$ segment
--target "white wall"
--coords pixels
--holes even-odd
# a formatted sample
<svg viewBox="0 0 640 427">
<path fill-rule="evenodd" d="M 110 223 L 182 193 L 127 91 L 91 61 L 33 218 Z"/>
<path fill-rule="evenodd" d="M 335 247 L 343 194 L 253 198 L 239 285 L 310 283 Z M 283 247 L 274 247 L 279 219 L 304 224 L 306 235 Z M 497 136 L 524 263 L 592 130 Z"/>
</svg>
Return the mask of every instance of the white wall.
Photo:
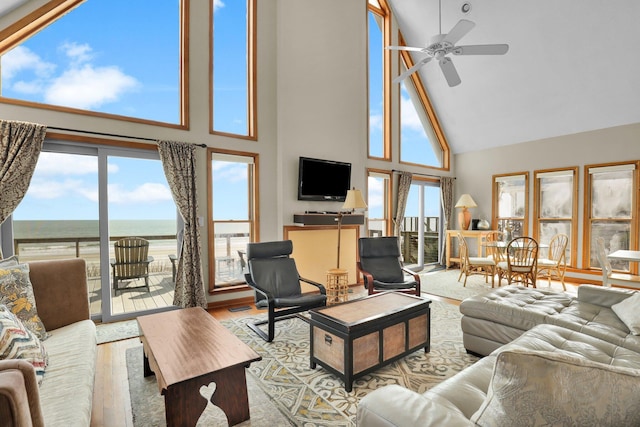
<svg viewBox="0 0 640 427">
<path fill-rule="evenodd" d="M 492 175 L 497 174 L 529 171 L 529 231 L 533 226 L 533 171 L 537 170 L 578 166 L 579 197 L 578 210 L 579 229 L 578 234 L 578 266 L 581 266 L 582 242 L 582 229 L 584 193 L 584 165 L 633 160 L 640 160 L 640 123 L 540 140 L 493 149 L 459 154 L 453 157 L 456 193 L 455 200 L 463 193 L 470 193 L 479 207 L 472 210 L 473 218 L 491 219 L 492 187 Z"/>
<path fill-rule="evenodd" d="M 335 211 L 340 210 L 341 202 L 314 202 L 297 200 L 298 157 L 302 156 L 341 161 L 352 163 L 352 186 L 364 190 L 365 178 L 364 166 L 367 153 L 367 37 L 366 24 L 367 14 L 366 1 L 324 0 L 319 2 L 314 0 L 278 0 L 278 74 L 277 78 L 278 96 L 278 145 L 282 175 L 282 218 L 284 224 L 292 224 L 293 212 L 302 212 L 306 210 Z"/>
</svg>

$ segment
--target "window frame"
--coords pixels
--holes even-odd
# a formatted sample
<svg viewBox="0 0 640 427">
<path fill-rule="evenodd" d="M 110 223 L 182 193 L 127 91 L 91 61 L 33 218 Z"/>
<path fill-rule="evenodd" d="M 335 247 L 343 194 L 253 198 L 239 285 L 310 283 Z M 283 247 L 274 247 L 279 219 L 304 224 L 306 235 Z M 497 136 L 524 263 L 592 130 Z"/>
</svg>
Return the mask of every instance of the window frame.
<svg viewBox="0 0 640 427">
<path fill-rule="evenodd" d="M 383 191 L 383 200 L 384 206 L 382 210 L 385 217 L 381 218 L 373 218 L 375 220 L 384 222 L 384 236 L 393 236 L 393 224 L 392 217 L 393 219 L 392 202 L 392 194 L 393 172 L 389 170 L 368 168 L 367 171 L 367 181 L 366 185 L 367 203 L 369 203 L 369 178 L 376 178 L 385 179 L 385 183 Z M 373 220 L 367 215 L 366 224 L 367 235 L 370 236 L 369 221 Z"/>
<path fill-rule="evenodd" d="M 249 157 L 253 158 L 253 175 L 248 177 L 249 193 L 249 221 L 250 232 L 249 241 L 252 242 L 260 241 L 259 235 L 260 229 L 259 223 L 260 213 L 260 209 L 258 201 L 259 191 L 259 154 L 251 152 L 214 148 L 208 147 L 207 152 L 207 223 L 208 227 L 207 231 L 208 243 L 208 271 L 209 275 L 208 286 L 208 290 L 209 294 L 250 289 L 246 283 L 241 283 L 236 285 L 222 286 L 216 286 L 215 279 L 215 221 L 213 217 L 213 172 L 212 163 L 214 154 L 219 154 L 232 156 Z"/>
<path fill-rule="evenodd" d="M 570 257 L 567 261 L 567 265 L 574 268 L 577 264 L 577 245 L 578 223 L 578 166 L 572 167 L 538 170 L 534 170 L 534 186 L 533 227 L 533 236 L 540 244 L 540 225 L 547 221 L 569 221 L 571 232 L 569 244 L 569 249 Z M 542 186 L 539 179 L 562 173 L 566 174 L 570 172 L 572 179 L 572 216 L 570 219 L 564 218 L 545 218 L 541 217 L 541 194 Z"/>
<path fill-rule="evenodd" d="M 441 150 L 441 167 L 403 161 L 401 155 L 402 150 L 401 127 L 401 92 L 400 84 L 397 85 L 398 97 L 398 128 L 397 132 L 399 143 L 398 159 L 400 164 L 410 165 L 432 170 L 450 171 L 450 151 L 448 143 L 432 103 L 420 76 L 418 71 L 405 78 L 405 86 L 409 79 L 420 101 L 419 105 L 414 105 L 416 109 L 421 108 L 430 123 L 437 142 Z M 403 64 L 408 69 L 414 66 L 415 62 L 411 56 L 410 51 L 399 51 L 398 60 L 398 70 L 402 69 Z M 398 37 L 400 46 L 407 46 L 401 33 L 399 32 Z"/>
<path fill-rule="evenodd" d="M 592 227 L 593 222 L 605 219 L 611 220 L 611 218 L 593 218 L 592 213 L 592 179 L 593 174 L 592 170 L 599 169 L 603 171 L 608 168 L 625 167 L 633 167 L 632 181 L 631 202 L 631 217 L 628 221 L 630 225 L 629 236 L 629 250 L 638 250 L 639 240 L 638 232 L 639 234 L 638 192 L 640 188 L 640 174 L 639 170 L 640 166 L 640 161 L 629 161 L 625 162 L 618 162 L 584 165 L 584 214 L 583 237 L 583 255 L 582 264 L 584 269 L 591 270 L 602 270 L 591 265 L 591 253 L 592 249 L 591 245 Z M 629 271 L 622 271 L 620 272 L 634 275 L 639 275 L 639 268 L 638 263 L 629 263 Z M 616 219 L 616 222 L 622 222 L 622 219 Z"/>
<path fill-rule="evenodd" d="M 215 96 L 214 89 L 214 45 L 213 41 L 214 23 L 214 0 L 210 0 L 209 25 L 209 134 L 223 136 L 253 141 L 258 141 L 257 116 L 257 16 L 257 0 L 246 0 L 247 4 L 247 96 L 247 134 L 245 135 L 214 130 L 214 100 Z"/>
<path fill-rule="evenodd" d="M 370 124 L 368 128 L 367 149 L 367 155 L 369 159 L 374 159 L 387 161 L 391 161 L 392 156 L 391 143 L 391 115 L 390 102 L 386 101 L 391 99 L 390 66 L 390 51 L 383 47 L 391 44 L 391 35 L 389 14 L 389 10 L 385 0 L 380 0 L 380 9 L 368 2 L 367 13 L 372 13 L 378 15 L 382 21 L 382 34 L 383 46 L 381 46 L 382 51 L 382 96 L 383 100 L 382 113 L 382 121 L 383 131 L 382 136 L 383 152 L 383 156 L 381 157 L 371 155 Z M 368 41 L 367 46 L 367 80 L 369 83 L 370 77 L 369 49 L 370 45 Z M 370 107 L 370 94 L 368 89 L 367 94 L 367 106 Z M 369 40 L 370 29 L 367 28 L 367 40 Z M 368 122 L 371 113 L 368 107 Z M 370 83 L 366 87 L 370 89 Z M 367 18 L 367 26 L 369 22 Z"/>
<path fill-rule="evenodd" d="M 523 236 L 527 236 L 529 232 L 528 230 L 529 216 L 529 171 L 519 172 L 501 174 L 492 175 L 492 230 L 499 230 L 499 222 L 502 220 L 509 220 L 511 219 L 523 221 L 522 234 Z M 499 192 L 498 188 L 499 180 L 506 178 L 513 177 L 513 178 L 523 176 L 525 181 L 524 188 L 524 196 L 525 200 L 524 207 L 524 215 L 522 218 L 518 217 L 500 217 L 499 214 L 499 197 L 498 199 Z"/>
<path fill-rule="evenodd" d="M 179 41 L 181 62 L 179 66 L 179 120 L 178 124 L 101 112 L 93 111 L 70 107 L 52 105 L 38 102 L 22 100 L 0 96 L 0 104 L 8 104 L 95 117 L 106 118 L 135 123 L 185 130 L 189 130 L 189 26 L 189 20 L 190 0 L 180 0 L 180 24 Z M 42 6 L 6 28 L 0 32 L 0 56 L 8 51 L 75 8 L 81 6 L 85 0 L 52 0 Z"/>
</svg>

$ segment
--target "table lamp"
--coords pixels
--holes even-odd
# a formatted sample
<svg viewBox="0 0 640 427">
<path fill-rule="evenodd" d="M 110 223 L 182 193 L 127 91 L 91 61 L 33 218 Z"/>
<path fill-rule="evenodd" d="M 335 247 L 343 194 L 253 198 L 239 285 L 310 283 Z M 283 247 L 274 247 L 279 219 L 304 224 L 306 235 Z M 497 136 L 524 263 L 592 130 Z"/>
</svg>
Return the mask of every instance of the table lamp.
<svg viewBox="0 0 640 427">
<path fill-rule="evenodd" d="M 474 208 L 478 206 L 473 199 L 469 194 L 463 194 L 458 201 L 455 206 L 457 208 L 462 208 L 458 215 L 458 219 L 461 230 L 468 230 L 471 222 L 471 212 L 466 208 Z"/>
<path fill-rule="evenodd" d="M 357 209 L 366 209 L 367 205 L 363 198 L 361 191 L 354 188 L 354 189 L 347 191 L 346 198 L 341 210 L 350 210 L 350 213 L 352 213 Z M 340 269 L 340 263 L 341 229 L 342 219 L 344 214 L 340 211 L 338 214 L 338 234 L 337 257 L 337 268 Z"/>
</svg>

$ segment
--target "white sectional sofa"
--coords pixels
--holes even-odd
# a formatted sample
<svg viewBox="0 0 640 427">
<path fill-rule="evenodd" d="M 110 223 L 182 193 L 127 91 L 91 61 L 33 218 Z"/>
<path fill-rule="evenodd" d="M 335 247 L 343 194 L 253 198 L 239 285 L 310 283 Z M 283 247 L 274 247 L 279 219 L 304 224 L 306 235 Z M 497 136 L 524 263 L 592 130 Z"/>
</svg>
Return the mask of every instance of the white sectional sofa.
<svg viewBox="0 0 640 427">
<path fill-rule="evenodd" d="M 497 289 L 464 301 L 460 307 L 463 317 L 462 325 L 467 349 L 484 357 L 473 365 L 422 394 L 397 386 L 383 387 L 364 397 L 358 406 L 357 423 L 362 426 L 519 426 L 542 425 L 621 426 L 640 425 L 640 410 L 637 404 L 640 398 L 640 337 L 632 332 L 635 314 L 623 313 L 617 303 L 640 297 L 634 291 L 581 285 L 576 296 L 543 290 L 511 286 Z"/>
<path fill-rule="evenodd" d="M 91 418 L 97 346 L 95 325 L 90 318 L 85 262 L 81 258 L 67 260 L 29 262 L 29 275 L 33 288 L 38 313 L 50 336 L 42 341 L 48 355 L 48 364 L 42 382 L 38 387 L 33 366 L 24 360 L 0 360 L 0 426 L 67 427 L 90 426 Z"/>
</svg>

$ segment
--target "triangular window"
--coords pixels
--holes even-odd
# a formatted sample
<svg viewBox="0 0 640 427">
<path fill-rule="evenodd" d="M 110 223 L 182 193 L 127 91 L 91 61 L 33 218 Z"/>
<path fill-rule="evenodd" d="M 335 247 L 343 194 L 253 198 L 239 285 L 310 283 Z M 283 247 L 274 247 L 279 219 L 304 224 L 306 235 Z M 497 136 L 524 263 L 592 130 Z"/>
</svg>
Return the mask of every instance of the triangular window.
<svg viewBox="0 0 640 427">
<path fill-rule="evenodd" d="M 0 37 L 1 93 L 3 102 L 23 102 L 43 104 L 48 108 L 61 109 L 65 111 L 101 113 L 149 121 L 184 125 L 182 100 L 183 94 L 182 72 L 187 72 L 181 51 L 186 48 L 184 39 L 181 35 L 184 24 L 183 1 L 172 2 L 145 0 L 99 0 L 85 1 L 69 0 L 62 2 L 50 2 L 10 27 L 11 41 Z"/>
</svg>

